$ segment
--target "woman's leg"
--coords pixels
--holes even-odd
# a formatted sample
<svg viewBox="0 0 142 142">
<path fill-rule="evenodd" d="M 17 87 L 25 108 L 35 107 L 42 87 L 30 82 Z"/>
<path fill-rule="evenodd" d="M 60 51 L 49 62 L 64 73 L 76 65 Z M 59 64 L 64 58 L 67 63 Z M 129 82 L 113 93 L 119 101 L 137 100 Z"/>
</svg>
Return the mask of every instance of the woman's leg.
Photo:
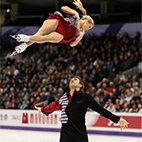
<svg viewBox="0 0 142 142">
<path fill-rule="evenodd" d="M 60 42 L 63 38 L 63 35 L 60 34 L 56 32 L 51 32 L 50 34 L 46 35 L 41 35 L 43 36 L 38 35 L 36 36 L 40 36 L 40 40 L 37 39 L 35 42 L 39 43 L 49 42 L 52 43 L 56 43 Z M 23 43 L 20 45 L 15 47 L 15 51 L 11 54 L 11 56 L 21 53 L 27 49 L 27 47 L 34 43 L 34 42 L 30 41 L 29 42 Z"/>
<path fill-rule="evenodd" d="M 63 35 L 60 34 L 56 32 L 54 32 L 56 29 L 58 25 L 58 20 L 54 19 L 54 20 L 49 19 L 51 20 L 45 20 L 43 24 L 36 34 L 35 34 L 31 36 L 28 37 L 30 37 L 30 41 L 24 43 L 20 45 L 15 48 L 16 52 L 15 50 L 12 55 L 17 55 L 15 54 L 21 53 L 25 50 L 26 50 L 27 47 L 31 45 L 35 42 L 40 43 L 49 42 L 53 43 L 57 43 L 63 39 Z"/>
<path fill-rule="evenodd" d="M 36 35 L 34 36 L 33 34 L 32 39 L 32 41 L 38 43 L 50 42 L 51 43 L 57 43 L 63 39 L 63 35 L 60 34 L 56 32 L 52 32 L 47 35 Z M 30 38 L 31 40 L 31 35 Z"/>
<path fill-rule="evenodd" d="M 35 42 L 30 41 L 25 43 L 27 44 L 27 48 L 28 47 L 34 43 Z"/>
<path fill-rule="evenodd" d="M 54 32 L 56 29 L 58 25 L 58 20 L 46 20 L 43 24 L 41 28 L 39 30 L 35 35 L 29 36 L 29 40 L 35 42 L 39 43 L 48 42 L 53 42 L 57 43 L 60 37 L 54 38 L 56 37 L 51 36 L 53 35 L 57 36 L 61 36 L 61 34 L 58 34 Z M 57 42 L 56 40 L 57 38 Z"/>
<path fill-rule="evenodd" d="M 36 42 L 38 39 L 39 42 L 37 43 L 43 43 L 41 42 L 40 42 L 41 36 L 46 35 L 47 35 L 52 32 L 55 31 L 58 25 L 58 20 L 56 19 L 48 19 L 50 20 L 45 20 L 43 24 L 39 30 L 38 31 L 38 32 L 33 35 L 29 36 L 24 34 L 20 34 L 12 36 L 14 38 L 19 42 L 23 41 L 24 42 L 30 42 L 28 41 Z"/>
<path fill-rule="evenodd" d="M 17 55 L 15 54 L 21 53 L 27 49 L 27 47 L 28 47 L 34 43 L 34 42 L 29 41 L 29 42 L 22 43 L 21 45 L 15 47 L 15 51 L 11 54 L 13 55 Z"/>
<path fill-rule="evenodd" d="M 37 38 L 40 38 L 42 36 L 47 35 L 52 32 L 55 31 L 58 25 L 58 20 L 54 19 L 53 20 L 51 19 L 47 20 L 45 20 L 43 24 L 39 30 L 38 30 L 36 34 L 35 32 L 35 34 L 30 36 L 30 41 L 25 43 L 28 45 L 26 46 L 29 46 L 33 44 L 35 42 L 31 40 L 31 37 L 34 41 L 34 38 L 39 40 L 41 40 Z M 38 42 L 41 43 L 43 42 Z"/>
<path fill-rule="evenodd" d="M 37 33 L 32 36 L 39 34 L 37 35 L 46 35 L 50 33 L 51 32 L 55 31 L 58 25 L 58 20 L 56 19 L 47 19 L 49 20 L 45 20 L 40 28 L 37 32 Z"/>
</svg>

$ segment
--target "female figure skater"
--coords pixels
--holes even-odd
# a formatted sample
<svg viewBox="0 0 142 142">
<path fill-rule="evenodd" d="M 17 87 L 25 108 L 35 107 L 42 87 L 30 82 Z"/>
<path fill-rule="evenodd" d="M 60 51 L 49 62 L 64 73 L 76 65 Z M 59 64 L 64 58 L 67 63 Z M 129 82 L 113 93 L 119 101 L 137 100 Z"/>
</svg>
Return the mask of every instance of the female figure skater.
<svg viewBox="0 0 142 142">
<path fill-rule="evenodd" d="M 85 116 L 88 107 L 93 110 L 97 112 L 101 115 L 107 118 L 116 123 L 118 123 L 119 122 L 121 130 L 122 129 L 124 129 L 129 126 L 127 125 L 129 124 L 126 120 L 121 117 L 117 116 L 105 109 L 95 101 L 91 95 L 81 91 L 79 90 L 83 87 L 83 83 L 80 77 L 79 76 L 75 76 L 70 80 L 69 85 L 70 91 L 63 94 L 63 96 L 58 99 L 53 103 L 47 106 L 43 106 L 42 108 L 38 107 L 34 107 L 39 110 L 38 111 L 37 118 L 38 118 L 41 112 L 48 116 L 48 115 L 57 110 L 61 110 L 61 121 L 62 125 L 60 137 L 60 142 L 88 142 L 88 138 L 86 129 L 85 120 Z"/>
<path fill-rule="evenodd" d="M 65 43 L 69 43 L 70 41 L 70 46 L 73 47 L 77 45 L 80 41 L 85 33 L 85 31 L 87 31 L 93 27 L 94 26 L 94 22 L 92 18 L 91 17 L 87 15 L 87 13 L 82 4 L 80 0 L 74 0 L 73 4 L 75 4 L 77 8 L 79 8 L 82 12 L 84 14 L 82 18 L 80 20 L 79 14 L 78 12 L 72 9 L 67 6 L 63 6 L 62 5 L 61 10 L 71 16 L 64 18 L 63 15 L 58 11 L 57 10 L 54 14 L 52 13 L 48 14 L 51 15 L 46 19 L 41 27 L 38 31 L 38 32 L 33 35 L 29 36 L 22 34 L 15 35 L 11 36 L 19 42 L 23 41 L 24 43 L 16 47 L 14 53 L 13 51 L 12 55 L 17 55 L 15 54 L 21 53 L 29 46 L 35 42 L 38 43 L 50 42 L 51 43 L 60 43 L 58 44 Z"/>
</svg>

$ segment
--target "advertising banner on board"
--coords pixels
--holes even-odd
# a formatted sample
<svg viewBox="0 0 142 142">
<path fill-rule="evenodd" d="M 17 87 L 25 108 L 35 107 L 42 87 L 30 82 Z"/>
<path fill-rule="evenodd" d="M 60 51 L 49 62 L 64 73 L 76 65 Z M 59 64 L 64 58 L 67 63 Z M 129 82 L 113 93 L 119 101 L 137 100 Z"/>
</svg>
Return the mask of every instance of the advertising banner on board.
<svg viewBox="0 0 142 142">
<path fill-rule="evenodd" d="M 56 111 L 48 116 L 41 114 L 39 118 L 38 119 L 36 118 L 37 114 L 38 111 L 34 110 L 9 110 L 1 109 L 0 112 L 0 128 L 8 128 L 13 129 L 11 128 L 18 129 L 31 130 L 56 131 L 60 131 L 61 126 L 61 122 L 60 111 Z M 95 112 L 87 112 L 86 117 L 86 124 L 88 132 L 91 133 L 95 134 L 95 133 L 103 131 L 107 132 L 111 131 L 116 132 L 120 132 L 120 128 L 119 123 L 117 124 L 107 119 L 100 115 Z M 128 128 L 123 131 L 123 133 L 125 132 L 129 132 L 130 134 L 134 133 L 135 134 L 140 134 L 137 136 L 142 136 L 142 116 L 141 114 L 131 113 L 116 113 L 116 115 L 120 116 L 127 120 L 130 123 Z"/>
</svg>

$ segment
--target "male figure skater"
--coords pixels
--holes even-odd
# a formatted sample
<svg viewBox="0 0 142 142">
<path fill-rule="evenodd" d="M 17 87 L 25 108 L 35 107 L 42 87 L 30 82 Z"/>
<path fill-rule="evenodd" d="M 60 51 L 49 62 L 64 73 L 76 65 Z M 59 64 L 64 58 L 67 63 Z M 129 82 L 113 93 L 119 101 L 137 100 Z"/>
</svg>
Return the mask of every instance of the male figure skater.
<svg viewBox="0 0 142 142">
<path fill-rule="evenodd" d="M 88 142 L 88 138 L 85 123 L 85 116 L 88 107 L 93 110 L 97 112 L 101 115 L 107 118 L 116 123 L 118 123 L 119 122 L 121 130 L 122 129 L 124 129 L 129 126 L 127 125 L 129 124 L 127 121 L 120 117 L 113 114 L 102 107 L 95 101 L 91 95 L 84 92 L 80 91 L 83 86 L 83 83 L 80 77 L 79 76 L 75 76 L 70 80 L 69 85 L 70 91 L 66 93 L 52 104 L 45 106 L 41 108 L 39 107 L 34 107 L 39 110 L 37 117 L 38 118 L 40 114 L 40 112 L 45 113 L 43 114 L 48 115 L 54 111 L 59 110 L 61 110 L 61 121 L 62 125 L 60 138 L 60 142 Z"/>
</svg>

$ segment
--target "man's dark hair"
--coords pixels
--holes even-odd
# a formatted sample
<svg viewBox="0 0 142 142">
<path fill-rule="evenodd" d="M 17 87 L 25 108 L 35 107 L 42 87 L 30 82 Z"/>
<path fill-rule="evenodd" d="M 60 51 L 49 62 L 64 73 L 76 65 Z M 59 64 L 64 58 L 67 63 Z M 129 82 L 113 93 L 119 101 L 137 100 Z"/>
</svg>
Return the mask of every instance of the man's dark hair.
<svg viewBox="0 0 142 142">
<path fill-rule="evenodd" d="M 79 79 L 79 83 L 83 86 L 79 89 L 83 89 L 84 88 L 84 84 L 80 76 L 75 76 L 72 78 L 78 78 Z"/>
</svg>

